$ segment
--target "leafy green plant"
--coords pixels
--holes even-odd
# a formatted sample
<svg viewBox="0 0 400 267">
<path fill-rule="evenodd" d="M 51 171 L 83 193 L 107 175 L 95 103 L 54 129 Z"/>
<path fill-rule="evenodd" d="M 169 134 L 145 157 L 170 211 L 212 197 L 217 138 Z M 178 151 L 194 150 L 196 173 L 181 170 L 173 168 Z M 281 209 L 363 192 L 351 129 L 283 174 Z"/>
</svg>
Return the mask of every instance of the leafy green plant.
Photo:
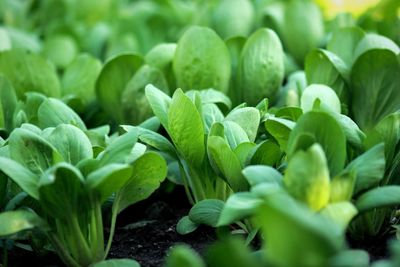
<svg viewBox="0 0 400 267">
<path fill-rule="evenodd" d="M 110 248 L 115 228 L 116 215 L 130 205 L 146 198 L 157 188 L 166 175 L 166 165 L 164 159 L 154 152 L 145 152 L 141 149 L 133 149 L 137 140 L 137 133 L 132 131 L 113 139 L 103 151 L 94 156 L 92 144 L 83 131 L 73 125 L 61 124 L 54 128 L 47 128 L 42 131 L 36 127 L 27 125 L 13 131 L 7 141 L 8 145 L 9 157 L 1 157 L 0 169 L 5 174 L 34 200 L 36 206 L 23 209 L 1 213 L 0 236 L 9 236 L 24 230 L 38 228 L 43 231 L 64 263 L 69 266 L 86 266 L 105 259 Z M 102 204 L 113 195 L 112 213 L 110 234 L 105 247 L 104 240 L 102 209 Z"/>
</svg>

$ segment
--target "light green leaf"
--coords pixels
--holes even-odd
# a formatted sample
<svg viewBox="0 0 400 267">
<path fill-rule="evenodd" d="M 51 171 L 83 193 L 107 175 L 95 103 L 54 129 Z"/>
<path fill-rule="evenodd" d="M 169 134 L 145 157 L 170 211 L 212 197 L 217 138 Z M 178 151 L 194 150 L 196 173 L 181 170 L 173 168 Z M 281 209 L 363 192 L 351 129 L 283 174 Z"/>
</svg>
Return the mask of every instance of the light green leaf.
<svg viewBox="0 0 400 267">
<path fill-rule="evenodd" d="M 165 160 L 159 155 L 153 152 L 148 152 L 142 156 L 132 163 L 132 175 L 128 181 L 117 194 L 116 209 L 118 213 L 129 206 L 150 196 L 160 185 L 160 184 L 165 178 L 167 174 L 167 168 Z"/>
<path fill-rule="evenodd" d="M 105 150 L 100 154 L 99 153 L 98 159 L 100 160 L 99 165 L 104 166 L 110 163 L 125 163 L 133 148 L 137 141 L 138 133 L 134 130 L 132 130 L 118 137 L 109 144 Z"/>
<path fill-rule="evenodd" d="M 317 211 L 325 207 L 328 203 L 330 196 L 330 181 L 329 172 L 325 155 L 321 145 L 315 144 L 306 151 L 299 151 L 294 154 L 289 161 L 283 181 L 286 189 L 292 196 L 308 205 L 312 210 Z"/>
<path fill-rule="evenodd" d="M 222 92 L 227 93 L 228 89 L 231 71 L 229 52 L 225 44 L 220 38 L 212 29 L 198 26 L 191 26 L 183 35 L 179 41 L 175 53 L 173 64 L 173 70 L 177 80 L 177 86 L 185 91 L 193 89 L 205 89 L 212 88 Z"/>
<path fill-rule="evenodd" d="M 249 141 L 254 142 L 257 135 L 258 129 L 260 122 L 260 113 L 256 108 L 250 107 L 243 107 L 245 108 L 236 109 L 231 112 L 226 116 L 225 120 L 230 121 L 236 122 L 237 124 L 241 126 L 246 133 L 249 139 Z"/>
<path fill-rule="evenodd" d="M 157 88 L 150 84 L 146 86 L 145 91 L 146 96 L 149 103 L 155 115 L 160 121 L 164 128 L 168 131 L 168 110 L 171 103 L 171 98 L 163 92 Z"/>
<path fill-rule="evenodd" d="M 251 105 L 256 105 L 260 99 L 265 98 L 273 99 L 275 96 L 282 83 L 284 75 L 284 55 L 281 42 L 276 33 L 271 30 L 265 28 L 258 30 L 249 37 L 242 50 L 238 69 L 239 81 L 242 92 L 242 101 L 244 101 Z"/>
<path fill-rule="evenodd" d="M 228 225 L 246 218 L 254 214 L 254 213 L 263 201 L 249 192 L 239 192 L 230 196 L 227 200 L 222 210 L 218 220 L 218 226 Z"/>
<path fill-rule="evenodd" d="M 331 181 L 330 192 L 330 203 L 340 202 L 345 201 L 350 201 L 352 198 L 356 181 L 356 177 L 357 172 L 355 171 L 350 171 L 346 169 L 343 173 L 339 175 L 334 177 Z"/>
<path fill-rule="evenodd" d="M 325 216 L 325 217 L 330 219 L 334 222 L 342 229 L 343 233 L 345 232 L 351 220 L 356 216 L 358 212 L 355 206 L 350 202 L 337 202 L 328 205 L 321 211 L 321 215 Z"/>
<path fill-rule="evenodd" d="M 174 94 L 168 113 L 168 130 L 172 140 L 180 155 L 190 164 L 195 166 L 199 166 L 202 164 L 205 152 L 204 139 L 204 129 L 201 117 L 194 104 L 179 88 Z"/>
<path fill-rule="evenodd" d="M 47 96 L 60 97 L 60 85 L 55 68 L 46 60 L 38 55 L 21 50 L 7 50 L 9 51 L 0 52 L 0 73 L 7 77 L 15 89 L 18 98 L 22 98 L 25 92 L 30 91 L 34 91 L 42 93 Z"/>
<path fill-rule="evenodd" d="M 209 136 L 207 143 L 207 150 L 211 164 L 217 172 L 221 173 L 226 181 L 234 192 L 247 190 L 248 186 L 247 182 L 241 172 L 241 164 L 239 160 L 231 149 L 227 143 L 222 137 L 216 136 Z"/>
<path fill-rule="evenodd" d="M 82 130 L 86 130 L 86 126 L 80 117 L 69 107 L 63 102 L 57 99 L 53 98 L 45 99 L 38 109 L 38 118 L 39 124 L 41 128 L 54 127 L 58 126 L 60 124 L 71 124 L 81 129 Z"/>
<path fill-rule="evenodd" d="M 282 184 L 283 178 L 282 174 L 272 167 L 259 165 L 254 165 L 246 167 L 243 171 L 242 171 L 247 180 L 252 187 L 262 183 L 270 183 L 280 185 Z"/>
<path fill-rule="evenodd" d="M 90 141 L 83 131 L 76 127 L 72 125 L 62 124 L 57 127 L 52 132 L 49 137 L 48 140 L 57 150 L 66 162 L 70 163 L 73 165 L 75 165 L 82 160 L 94 157 L 93 156 L 92 146 Z"/>
<path fill-rule="evenodd" d="M 87 54 L 82 54 L 75 58 L 75 60 L 66 68 L 61 80 L 62 84 L 62 95 L 65 96 L 71 95 L 78 98 L 82 103 L 83 105 L 87 105 L 96 99 L 95 91 L 95 87 L 96 81 L 100 73 L 102 66 L 101 62 L 97 59 Z"/>
<path fill-rule="evenodd" d="M 9 211 L 0 213 L 0 236 L 6 236 L 18 233 L 18 232 L 44 226 L 44 223 L 40 217 L 32 211 L 26 210 L 19 210 L 15 211 Z"/>
<path fill-rule="evenodd" d="M 190 220 L 189 216 L 184 216 L 179 220 L 177 224 L 176 229 L 179 234 L 184 235 L 194 232 L 199 226 L 199 224 L 195 223 L 194 222 Z"/>
<path fill-rule="evenodd" d="M 180 245 L 173 248 L 172 248 L 167 257 L 164 267 L 189 267 L 187 266 L 194 267 L 204 267 L 206 266 L 202 259 L 196 252 L 185 245 Z"/>
</svg>

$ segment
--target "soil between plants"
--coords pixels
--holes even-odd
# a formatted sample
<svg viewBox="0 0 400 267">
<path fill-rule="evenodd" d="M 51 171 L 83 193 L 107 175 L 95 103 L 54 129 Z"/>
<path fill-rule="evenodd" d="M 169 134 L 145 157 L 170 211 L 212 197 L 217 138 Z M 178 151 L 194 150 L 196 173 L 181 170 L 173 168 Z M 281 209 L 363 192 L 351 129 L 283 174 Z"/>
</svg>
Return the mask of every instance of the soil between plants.
<svg viewBox="0 0 400 267">
<path fill-rule="evenodd" d="M 116 230 L 111 249 L 108 258 L 126 258 L 133 259 L 139 262 L 142 267 L 157 267 L 162 266 L 165 258 L 170 248 L 178 244 L 187 244 L 202 255 L 208 246 L 216 240 L 215 230 L 209 227 L 200 227 L 193 233 L 182 236 L 176 232 L 176 225 L 180 218 L 188 214 L 190 206 L 183 191 L 179 186 L 169 193 L 159 191 L 154 194 L 148 199 L 141 202 L 130 207 L 124 211 L 118 216 Z M 28 251 L 17 248 L 15 248 L 9 253 L 8 266 L 12 267 L 33 266 L 56 267 L 63 265 L 55 254 L 51 253 L 45 256 L 40 256 Z M 370 255 L 371 261 L 387 258 L 389 256 L 386 244 L 389 237 L 387 237 L 360 242 L 352 240 L 348 240 L 349 246 L 355 249 L 365 249 Z M 109 228 L 105 227 L 105 237 L 108 237 Z"/>
</svg>

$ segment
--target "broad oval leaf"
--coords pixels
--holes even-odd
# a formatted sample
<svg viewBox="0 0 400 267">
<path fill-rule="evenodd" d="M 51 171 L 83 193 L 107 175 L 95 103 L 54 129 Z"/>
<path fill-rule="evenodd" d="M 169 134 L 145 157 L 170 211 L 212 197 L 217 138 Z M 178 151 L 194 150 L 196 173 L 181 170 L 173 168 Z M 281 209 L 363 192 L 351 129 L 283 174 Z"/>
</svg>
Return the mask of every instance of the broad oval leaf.
<svg viewBox="0 0 400 267">
<path fill-rule="evenodd" d="M 243 100 L 244 101 L 251 105 L 256 105 L 261 98 L 274 98 L 283 81 L 284 73 L 284 63 L 283 59 L 284 55 L 282 45 L 276 33 L 268 29 L 260 29 L 252 34 L 246 42 L 242 50 L 238 69 L 239 81 L 241 87 Z"/>
<path fill-rule="evenodd" d="M 99 262 L 94 264 L 93 267 L 140 267 L 140 265 L 137 261 L 130 259 L 109 259 L 111 260 L 107 260 Z"/>
<path fill-rule="evenodd" d="M 165 129 L 168 131 L 168 110 L 172 100 L 169 96 L 159 89 L 150 84 L 145 87 L 145 93 L 147 100 L 151 106 L 152 110 L 155 115 L 159 120 Z"/>
<path fill-rule="evenodd" d="M 353 117 L 362 130 L 370 130 L 382 119 L 391 113 L 400 109 L 400 79 L 400 63 L 395 53 L 388 50 L 374 49 L 366 52 L 359 57 L 354 64 L 351 74 L 351 79 L 353 87 L 352 94 L 352 109 Z M 366 106 L 371 107 L 366 109 Z"/>
<path fill-rule="evenodd" d="M 327 86 L 322 84 L 312 84 L 305 89 L 302 94 L 301 99 L 301 107 L 305 113 L 313 109 L 314 103 L 318 99 L 320 100 L 320 104 L 324 107 L 325 106 L 331 110 L 337 113 L 341 114 L 341 103 L 337 95 L 334 90 Z"/>
<path fill-rule="evenodd" d="M 173 63 L 173 70 L 177 79 L 177 86 L 181 88 L 185 91 L 193 89 L 205 89 L 212 88 L 225 93 L 228 91 L 230 76 L 231 72 L 229 52 L 225 44 L 220 38 L 212 29 L 198 26 L 192 26 L 186 31 L 180 39 L 177 46 Z"/>
<path fill-rule="evenodd" d="M 245 108 L 236 109 L 231 112 L 226 116 L 225 120 L 236 122 L 237 124 L 241 126 L 248 136 L 249 140 L 252 142 L 254 142 L 257 135 L 258 129 L 260 122 L 260 113 L 258 109 L 251 107 L 243 107 Z"/>
<path fill-rule="evenodd" d="M 61 124 L 53 130 L 48 139 L 48 140 L 57 150 L 66 162 L 70 163 L 74 165 L 78 164 L 81 160 L 88 159 L 93 157 L 93 152 L 91 143 L 89 139 L 83 131 L 76 127 L 72 125 L 65 124 Z"/>
<path fill-rule="evenodd" d="M 37 175 L 40 175 L 53 165 L 59 161 L 61 157 L 54 147 L 48 142 L 40 136 L 31 131 L 22 128 L 18 128 L 12 132 L 9 138 L 10 157 L 24 166 Z"/>
<path fill-rule="evenodd" d="M 117 121 L 123 121 L 123 116 L 120 108 L 121 95 L 127 83 L 142 64 L 143 59 L 139 56 L 134 54 L 122 54 L 112 58 L 106 62 L 101 71 L 96 82 L 96 92 L 97 98 L 105 111 Z"/>
<path fill-rule="evenodd" d="M 16 91 L 18 98 L 22 98 L 27 91 L 34 91 L 42 93 L 47 96 L 60 97 L 60 85 L 55 68 L 47 61 L 39 55 L 20 50 L 8 50 L 0 53 L 0 72 L 9 79 Z"/>
<path fill-rule="evenodd" d="M 118 213 L 127 207 L 150 196 L 160 185 L 160 184 L 165 178 L 167 174 L 167 166 L 165 160 L 159 154 L 152 152 L 147 152 L 132 163 L 132 175 L 118 193 L 116 203 L 116 209 Z"/>
<path fill-rule="evenodd" d="M 189 216 L 190 220 L 198 224 L 204 224 L 209 226 L 216 227 L 218 223 L 218 220 L 224 205 L 224 202 L 220 200 L 214 199 L 207 199 L 197 202 L 191 209 L 189 213 Z"/>
<path fill-rule="evenodd" d="M 37 111 L 38 121 L 41 128 L 54 127 L 58 126 L 60 124 L 70 124 L 74 125 L 82 130 L 86 130 L 86 126 L 80 117 L 73 110 L 60 100 L 53 98 L 49 98 L 44 100 Z"/>
</svg>

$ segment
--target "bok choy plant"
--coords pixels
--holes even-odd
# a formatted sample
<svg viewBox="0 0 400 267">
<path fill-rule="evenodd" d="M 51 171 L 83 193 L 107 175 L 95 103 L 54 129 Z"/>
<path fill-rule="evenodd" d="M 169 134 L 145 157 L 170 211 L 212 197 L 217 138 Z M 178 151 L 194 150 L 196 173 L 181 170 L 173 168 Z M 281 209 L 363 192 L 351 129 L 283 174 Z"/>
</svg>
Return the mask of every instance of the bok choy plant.
<svg viewBox="0 0 400 267">
<path fill-rule="evenodd" d="M 26 124 L 22 127 L 14 130 L 6 141 L 6 153 L 2 153 L 0 160 L 0 170 L 32 198 L 34 205 L 23 207 L 17 210 L 0 213 L 0 236 L 11 236 L 19 232 L 36 228 L 43 232 L 47 237 L 53 248 L 67 266 L 87 266 L 105 259 L 109 251 L 114 233 L 117 214 L 130 205 L 146 198 L 157 188 L 166 175 L 166 165 L 164 159 L 159 155 L 153 152 L 145 152 L 142 145 L 138 147 L 136 130 L 111 139 L 104 151 L 94 154 L 94 146 L 84 132 L 77 127 L 69 124 L 61 124 L 56 127 L 41 129 L 32 125 Z M 104 238 L 102 204 L 112 196 L 112 212 L 110 233 L 108 238 Z"/>
</svg>

